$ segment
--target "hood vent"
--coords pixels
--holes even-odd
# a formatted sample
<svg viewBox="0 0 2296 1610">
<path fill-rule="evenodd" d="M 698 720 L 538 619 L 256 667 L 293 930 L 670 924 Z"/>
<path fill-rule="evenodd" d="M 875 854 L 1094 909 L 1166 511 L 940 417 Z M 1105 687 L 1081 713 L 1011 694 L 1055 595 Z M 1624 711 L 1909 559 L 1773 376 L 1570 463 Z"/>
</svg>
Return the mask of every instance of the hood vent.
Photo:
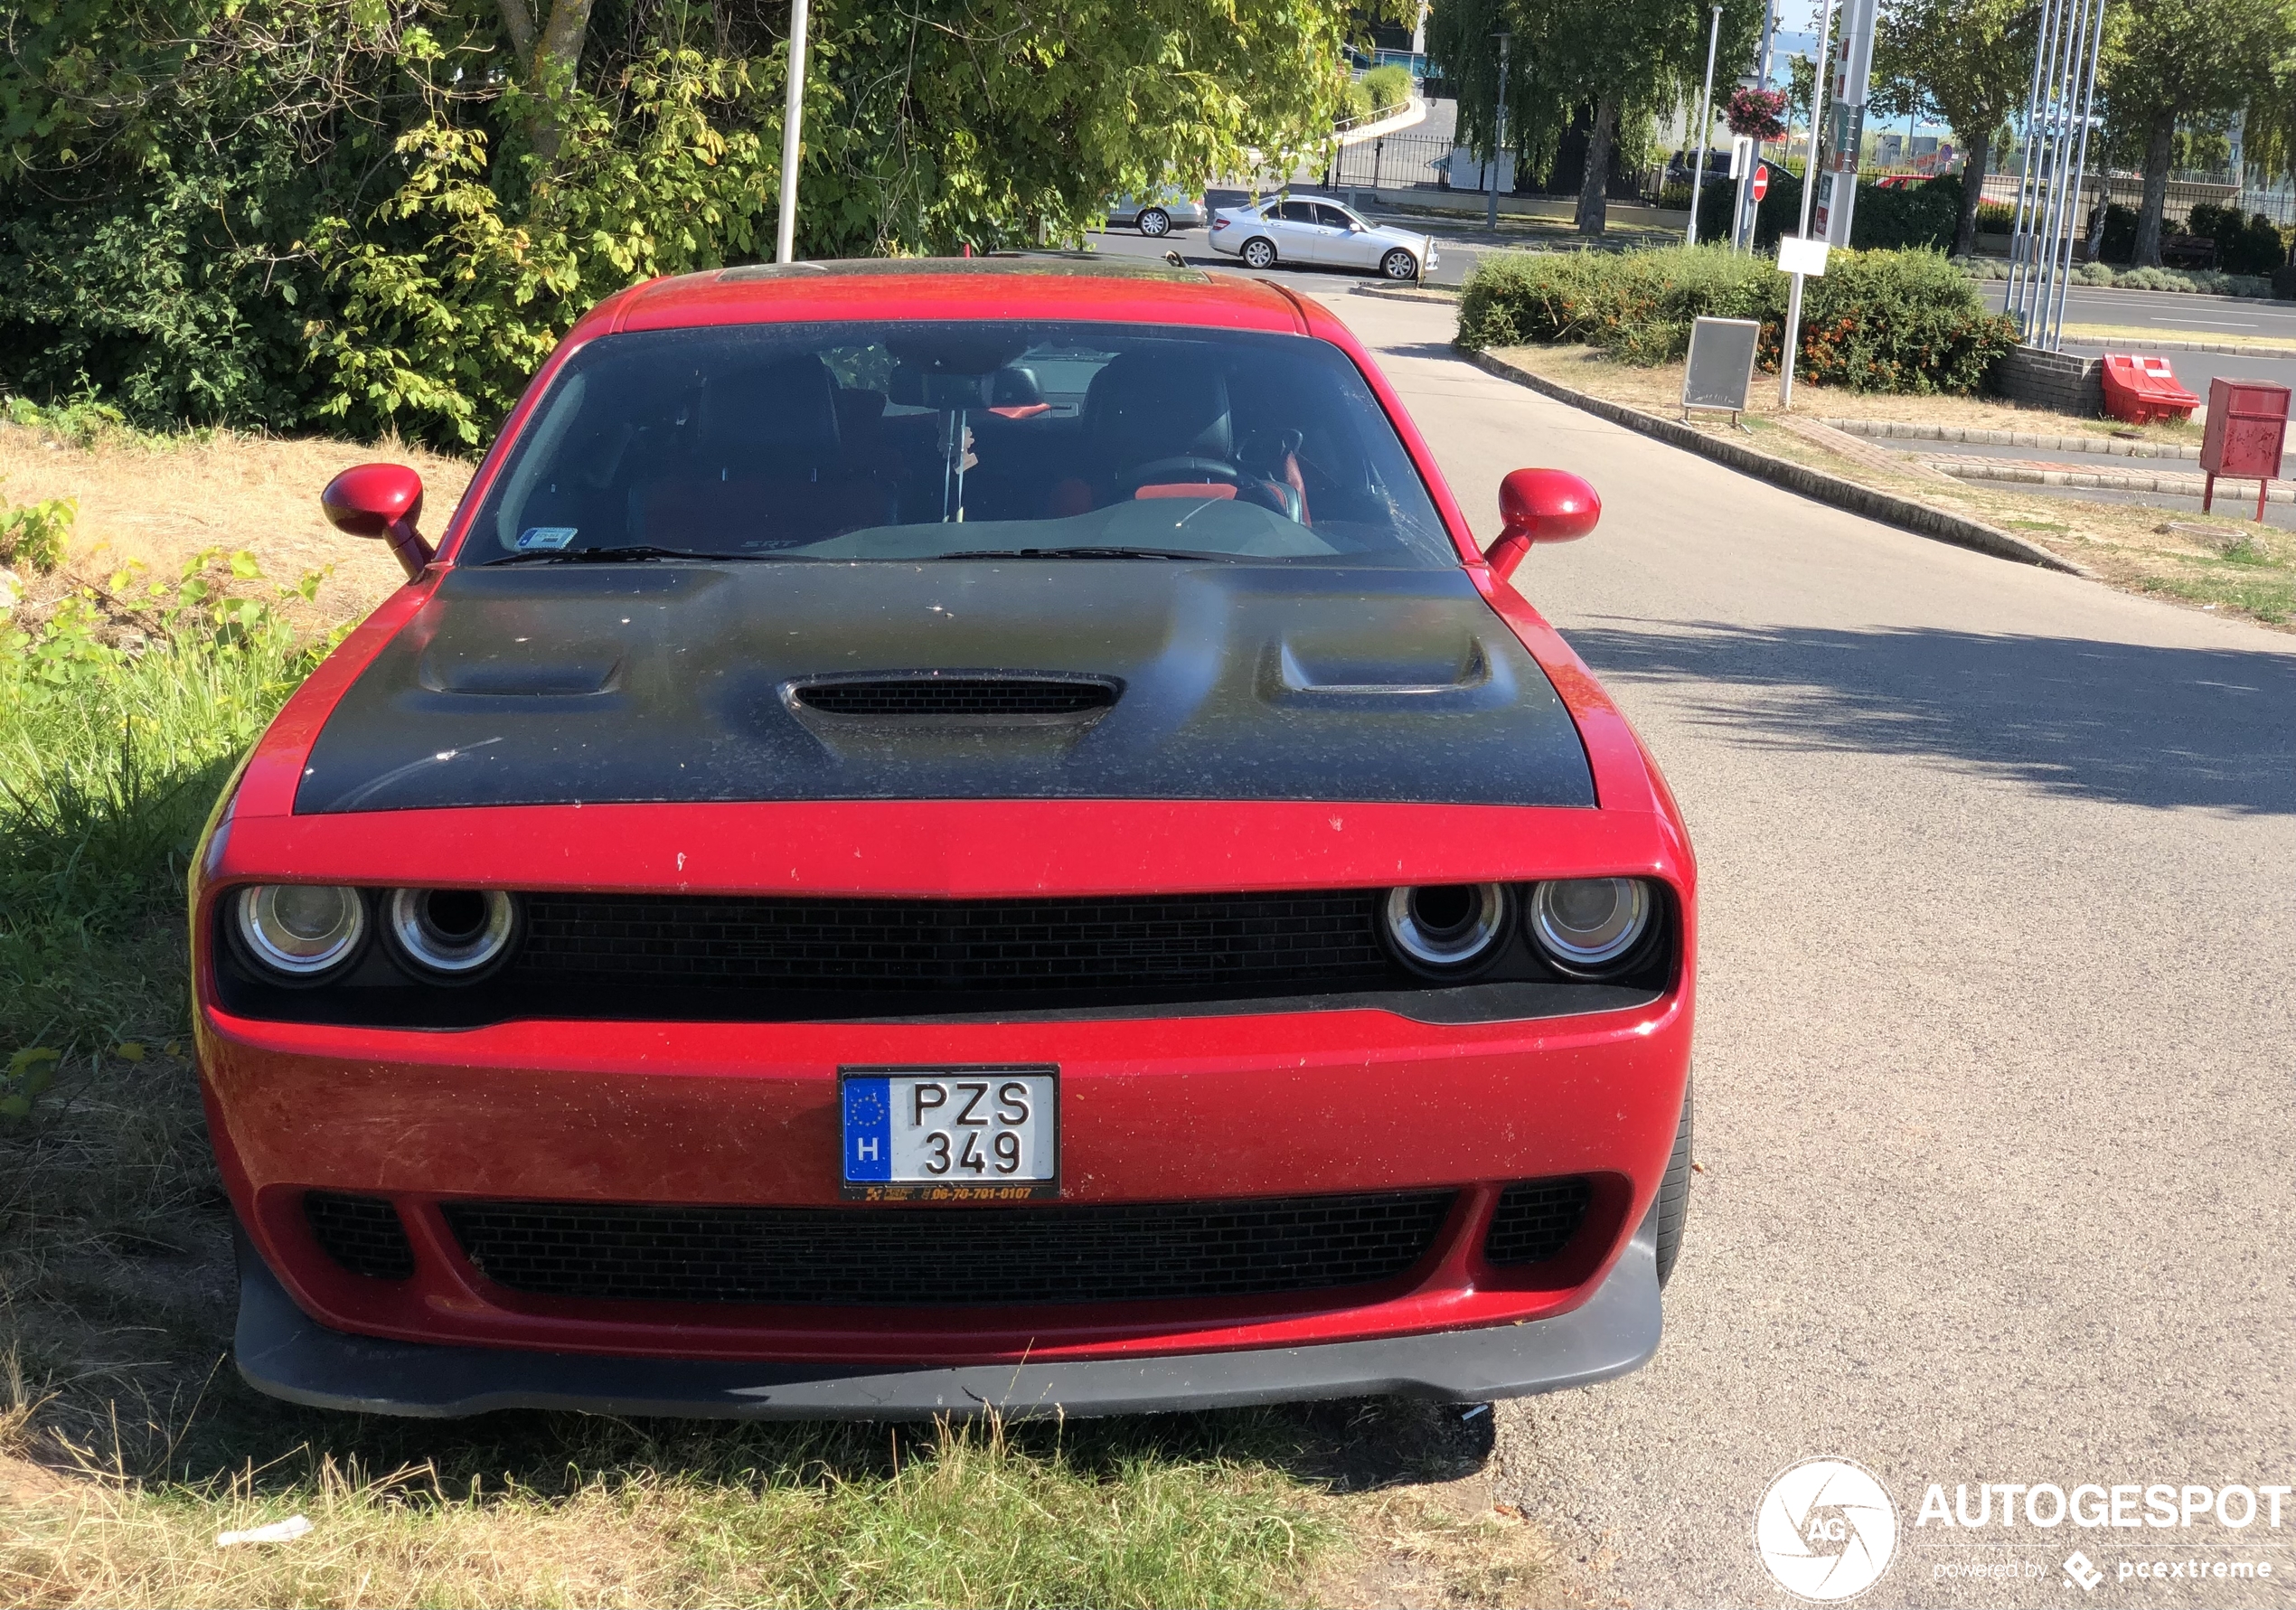
<svg viewBox="0 0 2296 1610">
<path fill-rule="evenodd" d="M 805 712 L 832 717 L 873 720 L 935 719 L 965 723 L 1091 719 L 1114 705 L 1122 685 L 1109 679 L 1075 676 L 919 672 L 896 674 L 828 678 L 791 684 L 788 696 Z"/>
</svg>

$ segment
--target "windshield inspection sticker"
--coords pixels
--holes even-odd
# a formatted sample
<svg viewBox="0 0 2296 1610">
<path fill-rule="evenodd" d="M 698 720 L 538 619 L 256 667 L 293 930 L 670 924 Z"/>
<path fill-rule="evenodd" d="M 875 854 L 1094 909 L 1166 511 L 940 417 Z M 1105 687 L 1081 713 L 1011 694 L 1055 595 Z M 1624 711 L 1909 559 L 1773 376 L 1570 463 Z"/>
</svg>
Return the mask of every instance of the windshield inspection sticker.
<svg viewBox="0 0 2296 1610">
<path fill-rule="evenodd" d="M 526 529 L 517 539 L 516 547 L 519 551 L 553 551 L 565 550 L 578 534 L 578 528 L 565 527 L 537 527 Z"/>
</svg>

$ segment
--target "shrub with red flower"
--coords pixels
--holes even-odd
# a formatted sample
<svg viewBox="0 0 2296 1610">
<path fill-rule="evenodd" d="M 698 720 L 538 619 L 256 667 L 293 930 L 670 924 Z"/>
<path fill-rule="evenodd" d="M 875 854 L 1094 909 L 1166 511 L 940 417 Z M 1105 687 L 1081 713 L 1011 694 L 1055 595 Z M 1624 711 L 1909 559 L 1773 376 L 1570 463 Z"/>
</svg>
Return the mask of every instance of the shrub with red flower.
<svg viewBox="0 0 2296 1610">
<path fill-rule="evenodd" d="M 1788 102 L 1785 92 L 1741 88 L 1732 96 L 1726 108 L 1725 120 L 1734 134 L 1764 141 L 1778 139 L 1785 131 L 1783 115 Z"/>
</svg>

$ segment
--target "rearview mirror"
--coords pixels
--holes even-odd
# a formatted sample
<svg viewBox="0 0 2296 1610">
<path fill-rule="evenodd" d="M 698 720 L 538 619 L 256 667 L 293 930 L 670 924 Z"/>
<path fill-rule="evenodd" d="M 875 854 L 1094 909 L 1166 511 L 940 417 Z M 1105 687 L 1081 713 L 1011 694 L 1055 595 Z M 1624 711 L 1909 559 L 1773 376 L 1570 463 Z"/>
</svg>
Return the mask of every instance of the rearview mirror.
<svg viewBox="0 0 2296 1610">
<path fill-rule="evenodd" d="M 1552 468 L 1523 468 L 1509 474 L 1499 490 L 1503 534 L 1486 551 L 1485 560 L 1501 580 L 1511 576 L 1534 543 L 1572 541 L 1589 533 L 1600 520 L 1601 500 L 1590 484 L 1576 475 Z"/>
<path fill-rule="evenodd" d="M 423 499 L 422 479 L 411 468 L 395 464 L 375 463 L 353 466 L 335 476 L 322 492 L 322 510 L 334 527 L 348 535 L 385 540 L 410 579 L 419 575 L 433 557 L 433 548 L 416 531 Z"/>
</svg>

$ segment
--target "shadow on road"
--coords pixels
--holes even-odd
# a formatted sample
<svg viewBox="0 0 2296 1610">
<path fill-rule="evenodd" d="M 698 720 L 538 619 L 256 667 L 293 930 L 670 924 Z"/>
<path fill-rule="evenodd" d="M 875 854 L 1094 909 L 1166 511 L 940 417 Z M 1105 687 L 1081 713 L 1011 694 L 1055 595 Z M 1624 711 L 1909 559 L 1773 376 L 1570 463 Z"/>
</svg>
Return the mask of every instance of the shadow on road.
<svg viewBox="0 0 2296 1610">
<path fill-rule="evenodd" d="M 1604 616 L 1566 636 L 1598 673 L 1614 682 L 1665 683 L 1716 733 L 1745 745 L 1907 755 L 1952 762 L 2057 795 L 2163 808 L 2202 807 L 2254 814 L 2296 814 L 2296 654 L 2151 647 L 2094 640 L 1897 628 L 1848 630 L 1647 622 Z"/>
</svg>

